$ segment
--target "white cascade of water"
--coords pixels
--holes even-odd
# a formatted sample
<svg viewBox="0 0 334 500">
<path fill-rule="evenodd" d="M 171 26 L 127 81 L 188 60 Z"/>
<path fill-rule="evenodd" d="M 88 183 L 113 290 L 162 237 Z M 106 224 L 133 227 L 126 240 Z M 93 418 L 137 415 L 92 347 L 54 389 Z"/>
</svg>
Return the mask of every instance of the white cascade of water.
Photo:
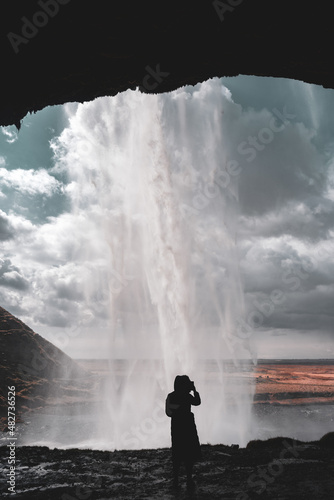
<svg viewBox="0 0 334 500">
<path fill-rule="evenodd" d="M 237 179 L 231 167 L 227 176 L 226 130 L 228 126 L 222 109 L 233 104 L 227 90 L 217 78 L 191 87 L 184 87 L 168 94 L 147 95 L 134 90 L 79 105 L 71 112 L 70 127 L 59 137 L 66 154 L 62 157 L 72 183 L 70 188 L 74 211 L 80 220 L 82 213 L 89 214 L 92 232 L 86 246 L 78 250 L 81 260 L 94 267 L 94 281 L 87 284 L 87 300 L 100 293 L 108 305 L 110 328 L 109 374 L 103 387 L 105 407 L 97 410 L 95 439 L 103 448 L 152 448 L 170 445 L 169 422 L 164 413 L 164 401 L 177 374 L 188 374 L 202 396 L 202 405 L 194 410 L 201 442 L 245 444 L 250 437 L 252 388 L 243 375 L 243 365 L 239 360 L 251 357 L 246 341 L 236 336 L 237 324 L 243 313 L 243 296 L 238 267 L 236 236 L 238 209 Z"/>
</svg>

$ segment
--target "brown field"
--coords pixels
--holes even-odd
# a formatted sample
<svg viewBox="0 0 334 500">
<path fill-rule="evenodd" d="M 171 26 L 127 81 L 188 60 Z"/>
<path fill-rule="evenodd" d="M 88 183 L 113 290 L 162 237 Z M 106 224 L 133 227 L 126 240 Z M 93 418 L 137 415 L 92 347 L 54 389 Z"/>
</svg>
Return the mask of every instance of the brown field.
<svg viewBox="0 0 334 500">
<path fill-rule="evenodd" d="M 289 404 L 326 403 L 334 403 L 334 364 L 290 364 L 261 363 L 256 368 L 254 375 L 256 378 L 256 389 L 254 401 L 259 402 Z"/>
<path fill-rule="evenodd" d="M 242 393 L 249 390 L 248 388 L 255 383 L 254 403 L 276 403 L 287 405 L 296 405 L 326 403 L 334 404 L 334 360 L 259 360 L 256 367 L 245 364 L 241 371 L 229 363 L 224 364 L 224 377 L 228 378 L 229 390 L 233 395 L 237 389 Z M 136 371 L 147 370 L 147 362 L 119 360 L 109 363 L 105 360 L 82 360 L 78 362 L 86 369 L 91 371 L 96 375 L 104 376 L 112 370 L 120 379 L 126 375 L 128 364 L 134 364 Z M 219 371 L 218 362 L 203 362 L 201 377 L 207 382 L 211 381 L 213 385 L 217 382 L 217 378 Z"/>
</svg>

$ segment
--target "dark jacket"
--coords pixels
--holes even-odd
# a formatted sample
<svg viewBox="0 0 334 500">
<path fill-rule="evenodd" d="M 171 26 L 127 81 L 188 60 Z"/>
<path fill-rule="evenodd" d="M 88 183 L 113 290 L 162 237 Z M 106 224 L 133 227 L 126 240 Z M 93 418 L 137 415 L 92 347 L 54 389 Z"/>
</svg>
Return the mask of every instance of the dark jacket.
<svg viewBox="0 0 334 500">
<path fill-rule="evenodd" d="M 200 405 L 201 401 L 199 393 L 196 390 L 193 397 L 190 393 L 183 393 L 181 394 L 175 391 L 171 392 L 173 393 L 168 394 L 166 401 L 165 409 L 167 416 L 172 418 L 177 417 L 191 413 L 191 405 L 196 406 Z"/>
</svg>

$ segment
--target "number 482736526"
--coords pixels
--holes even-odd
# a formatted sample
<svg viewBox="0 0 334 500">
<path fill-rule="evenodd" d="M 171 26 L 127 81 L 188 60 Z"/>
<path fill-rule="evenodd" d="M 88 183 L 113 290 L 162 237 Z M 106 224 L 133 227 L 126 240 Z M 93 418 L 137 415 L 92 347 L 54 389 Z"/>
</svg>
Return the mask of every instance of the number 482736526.
<svg viewBox="0 0 334 500">
<path fill-rule="evenodd" d="M 8 427 L 10 435 L 14 435 L 15 425 L 15 386 L 8 386 L 8 405 L 9 403 L 8 410 Z"/>
</svg>

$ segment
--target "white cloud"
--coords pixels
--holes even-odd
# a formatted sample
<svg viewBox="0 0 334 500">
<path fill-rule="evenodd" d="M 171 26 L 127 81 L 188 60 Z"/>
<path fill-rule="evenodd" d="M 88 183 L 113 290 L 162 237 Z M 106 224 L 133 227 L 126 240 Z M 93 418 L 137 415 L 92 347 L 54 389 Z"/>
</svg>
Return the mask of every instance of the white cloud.
<svg viewBox="0 0 334 500">
<path fill-rule="evenodd" d="M 273 210 L 260 215 L 241 215 L 239 222 L 239 235 L 244 238 L 250 238 L 277 237 L 285 235 L 289 235 L 297 239 L 313 242 L 329 238 L 334 225 L 334 203 L 330 200 L 321 197 L 313 198 L 311 197 L 302 201 L 289 201 Z"/>
<path fill-rule="evenodd" d="M 1 127 L 1 130 L 6 139 L 6 140 L 8 143 L 12 143 L 16 142 L 18 138 L 18 134 L 14 127 L 15 126 L 9 126 L 5 127 Z"/>
<path fill-rule="evenodd" d="M 41 194 L 49 196 L 62 189 L 62 184 L 53 176 L 48 173 L 46 169 L 35 170 L 31 169 L 27 170 L 23 169 L 18 169 L 8 170 L 5 168 L 0 168 L 0 184 L 8 188 L 19 190 L 21 193 L 29 195 Z"/>
<path fill-rule="evenodd" d="M 22 237 L 27 238 L 34 228 L 32 222 L 23 217 L 12 212 L 8 214 L 1 210 L 0 211 L 0 240 L 1 238 L 1 232 L 4 239 L 18 238 Z"/>
<path fill-rule="evenodd" d="M 51 219 L 47 223 L 36 225 L 25 219 L 12 214 L 3 217 L 11 231 L 11 239 L 3 241 L 3 252 L 11 257 L 3 263 L 0 273 L 0 288 L 8 290 L 2 306 L 7 306 L 13 313 L 17 312 L 22 320 L 37 331 L 41 325 L 53 327 L 73 328 L 81 322 L 85 312 L 90 311 L 91 316 L 95 318 L 96 325 L 104 325 L 106 316 L 108 283 L 106 276 L 108 264 L 108 248 L 96 240 L 95 220 L 90 220 L 85 213 L 79 214 L 66 213 Z"/>
</svg>

